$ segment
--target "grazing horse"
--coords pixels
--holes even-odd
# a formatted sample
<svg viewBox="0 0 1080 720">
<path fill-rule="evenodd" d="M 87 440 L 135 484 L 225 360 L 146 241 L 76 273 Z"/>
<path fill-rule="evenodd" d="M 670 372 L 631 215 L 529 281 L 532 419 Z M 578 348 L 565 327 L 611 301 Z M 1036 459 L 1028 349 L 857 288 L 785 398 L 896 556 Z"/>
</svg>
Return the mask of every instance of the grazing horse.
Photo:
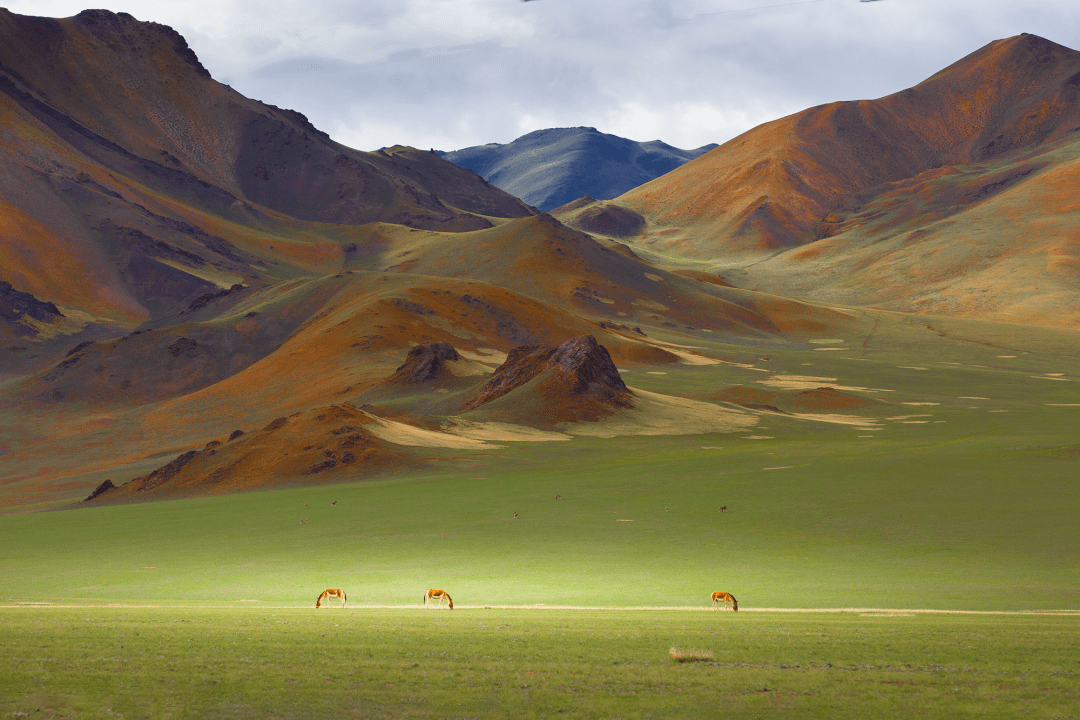
<svg viewBox="0 0 1080 720">
<path fill-rule="evenodd" d="M 721 512 L 726 512 L 727 510 L 727 505 L 720 507 L 719 510 Z"/>
<path fill-rule="evenodd" d="M 711 597 L 714 609 L 719 609 L 719 602 L 722 600 L 725 604 L 725 609 L 729 606 L 731 606 L 733 611 L 738 611 L 738 604 L 734 596 L 726 592 L 717 591 L 712 593 Z"/>
<path fill-rule="evenodd" d="M 333 588 L 323 591 L 317 600 L 316 608 L 319 608 L 324 600 L 335 599 L 340 599 L 342 602 L 342 608 L 346 607 L 346 595 L 345 591 L 339 588 Z"/>
<path fill-rule="evenodd" d="M 449 602 L 449 610 L 454 608 L 453 602 L 448 593 L 442 590 L 436 589 L 429 589 L 424 597 L 424 602 L 425 606 L 428 605 L 429 600 L 438 599 L 440 607 L 444 598 Z"/>
</svg>

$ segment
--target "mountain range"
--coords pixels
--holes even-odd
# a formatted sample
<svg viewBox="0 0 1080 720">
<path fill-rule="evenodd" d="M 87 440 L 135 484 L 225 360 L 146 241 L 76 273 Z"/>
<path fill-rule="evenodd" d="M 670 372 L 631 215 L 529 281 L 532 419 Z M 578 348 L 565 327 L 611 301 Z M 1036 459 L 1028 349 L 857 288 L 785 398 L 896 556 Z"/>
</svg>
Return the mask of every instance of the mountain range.
<svg viewBox="0 0 1080 720">
<path fill-rule="evenodd" d="M 741 285 L 827 301 L 1027 323 L 1075 326 L 1080 320 L 1080 208 L 1075 201 L 1080 170 L 1080 53 L 1036 36 L 1026 34 L 990 43 L 910 89 L 878 99 L 835 103 L 809 109 L 753 129 L 700 158 L 609 202 L 576 207 L 574 212 L 620 214 L 640 225 L 637 242 L 667 258 L 674 256 Z M 585 227 L 595 227 L 596 219 L 586 214 Z"/>
<path fill-rule="evenodd" d="M 716 147 L 714 143 L 690 150 L 675 148 L 660 141 L 638 142 L 601 132 L 591 127 L 545 129 L 531 132 L 507 144 L 486 144 L 438 154 L 457 165 L 472 170 L 489 182 L 545 212 L 585 196 L 603 200 L 611 199 L 670 171 Z"/>
<path fill-rule="evenodd" d="M 34 18 L 0 10 L 0 503 L 8 507 L 51 507 L 96 493 L 93 503 L 171 497 L 398 473 L 491 448 L 493 440 L 550 441 L 585 435 L 655 435 L 662 421 L 713 430 L 753 425 L 753 414 L 726 405 L 625 384 L 621 376 L 661 377 L 674 367 L 766 364 L 772 351 L 814 350 L 818 341 L 877 323 L 856 309 L 873 307 L 1071 327 L 1080 319 L 1080 240 L 1076 194 L 1080 133 L 1080 54 L 1028 34 L 992 43 L 913 88 L 882 99 L 826 105 L 763 125 L 613 198 L 549 196 L 550 214 L 436 153 L 400 146 L 365 153 L 338 144 L 298 113 L 248 99 L 212 78 L 181 36 L 166 26 L 95 9 L 67 19 Z M 679 152 L 581 129 L 541 132 L 531 139 L 557 155 L 595 146 L 619 148 L 611 168 Z M 814 396 L 839 408 L 858 402 L 840 393 Z M 522 176 L 544 174 L 514 151 Z M 723 404 L 743 395 L 710 393 Z"/>
</svg>

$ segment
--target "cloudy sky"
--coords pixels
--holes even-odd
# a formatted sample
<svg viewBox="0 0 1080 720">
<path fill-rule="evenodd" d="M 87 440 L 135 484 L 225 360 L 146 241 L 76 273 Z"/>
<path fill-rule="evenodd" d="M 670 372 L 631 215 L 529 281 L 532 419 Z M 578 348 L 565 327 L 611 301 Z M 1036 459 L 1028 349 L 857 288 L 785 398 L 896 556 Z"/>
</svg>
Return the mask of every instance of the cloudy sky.
<svg viewBox="0 0 1080 720">
<path fill-rule="evenodd" d="M 9 11 L 64 18 L 88 7 L 103 7 L 172 26 L 184 35 L 212 75 L 250 97 L 301 111 L 338 141 L 364 151 L 395 144 L 451 150 L 489 142 L 504 143 L 533 130 L 552 127 L 589 126 L 638 141 L 660 139 L 683 149 L 727 140 L 759 124 L 821 103 L 883 96 L 915 84 L 992 40 L 1028 32 L 1080 50 L 1080 16 L 1073 0 L 599 0 L 31 0 L 5 0 Z"/>
</svg>

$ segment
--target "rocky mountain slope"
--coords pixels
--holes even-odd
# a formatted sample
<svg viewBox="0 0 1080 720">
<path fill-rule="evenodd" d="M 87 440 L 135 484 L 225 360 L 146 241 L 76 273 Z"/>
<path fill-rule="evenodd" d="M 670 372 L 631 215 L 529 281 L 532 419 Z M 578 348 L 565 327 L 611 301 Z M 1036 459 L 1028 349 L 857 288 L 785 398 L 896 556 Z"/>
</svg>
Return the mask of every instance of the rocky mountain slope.
<svg viewBox="0 0 1080 720">
<path fill-rule="evenodd" d="M 641 247 L 712 269 L 737 284 L 837 302 L 1035 323 L 1074 324 L 1080 319 L 1080 247 L 1075 230 L 1080 219 L 1073 192 L 1080 168 L 1080 53 L 1035 36 L 1022 35 L 989 44 L 914 87 L 880 99 L 826 104 L 762 125 L 656 180 L 628 192 L 607 204 L 572 208 L 576 214 L 618 210 L 638 224 L 633 233 L 609 233 L 613 237 L 637 236 Z M 564 220 L 602 232 L 594 219 L 560 215 Z"/>
<path fill-rule="evenodd" d="M 41 302 L 53 302 L 61 313 L 28 332 L 54 342 L 53 354 L 71 339 L 96 339 L 179 316 L 198 298 L 235 285 L 256 286 L 305 272 L 325 262 L 372 250 L 353 238 L 352 229 L 375 220 L 453 232 L 493 226 L 493 218 L 523 217 L 535 212 L 516 199 L 433 154 L 400 147 L 367 154 L 337 144 L 298 113 L 256 102 L 213 80 L 179 34 L 167 27 L 102 10 L 85 11 L 69 19 L 34 18 L 0 9 L 0 207 L 7 229 L 0 241 L 0 279 Z M 28 326 L 12 327 L 9 320 L 4 333 L 26 336 Z"/>
<path fill-rule="evenodd" d="M 1075 52 L 1027 36 L 998 43 L 894 99 L 816 109 L 757 130 L 615 200 L 582 199 L 547 215 L 433 153 L 400 146 L 366 154 L 337 144 L 296 113 L 250 100 L 214 81 L 175 31 L 122 14 L 91 10 L 61 21 L 1 12 L 0 17 L 0 488 L 0 506 L 36 507 L 86 497 L 108 477 L 100 502 L 246 490 L 277 484 L 341 481 L 397 472 L 491 448 L 492 438 L 527 440 L 669 432 L 731 432 L 757 423 L 754 405 L 799 409 L 799 403 L 710 387 L 683 398 L 650 391 L 652 381 L 679 370 L 712 365 L 765 374 L 770 353 L 813 351 L 825 340 L 872 332 L 877 323 L 861 312 L 820 301 L 909 306 L 973 313 L 1022 294 L 1033 322 L 1069 322 L 1077 311 L 1076 160 Z M 775 169 L 729 184 L 750 159 Z M 766 205 L 738 205 L 753 191 L 769 195 Z M 840 405 L 821 392 L 802 405 Z M 963 306 L 961 289 L 983 304 Z"/>
<path fill-rule="evenodd" d="M 676 148 L 660 141 L 638 142 L 600 132 L 590 127 L 556 128 L 534 131 L 506 144 L 495 143 L 438 153 L 457 165 L 472 170 L 486 180 L 545 212 L 584 196 L 609 199 L 656 178 L 707 152 L 717 145 L 712 144 L 689 150 Z"/>
</svg>

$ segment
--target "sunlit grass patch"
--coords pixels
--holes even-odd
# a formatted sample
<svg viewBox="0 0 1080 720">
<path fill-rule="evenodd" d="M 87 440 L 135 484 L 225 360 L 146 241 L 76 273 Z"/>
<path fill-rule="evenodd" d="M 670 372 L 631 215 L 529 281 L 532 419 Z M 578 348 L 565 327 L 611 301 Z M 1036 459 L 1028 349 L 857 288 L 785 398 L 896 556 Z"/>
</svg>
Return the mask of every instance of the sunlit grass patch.
<svg viewBox="0 0 1080 720">
<path fill-rule="evenodd" d="M 871 717 L 982 718 L 1048 718 L 1076 716 L 1076 617 L 922 614 L 906 618 L 865 618 L 849 613 L 752 613 L 727 626 L 716 613 L 676 611 L 465 609 L 454 614 L 417 612 L 412 608 L 371 608 L 321 614 L 313 608 L 97 607 L 0 607 L 0 717 L 60 717 L 91 720 L 108 716 L 173 720 L 226 717 L 241 720 L 303 720 L 314 717 L 478 718 L 625 717 L 697 718 L 714 716 L 861 719 Z M 663 656 L 674 640 L 700 661 L 686 665 Z"/>
<path fill-rule="evenodd" d="M 684 649 L 675 647 L 671 647 L 669 651 L 670 656 L 678 663 L 695 662 L 715 661 L 715 653 L 707 650 L 693 649 Z"/>
</svg>

